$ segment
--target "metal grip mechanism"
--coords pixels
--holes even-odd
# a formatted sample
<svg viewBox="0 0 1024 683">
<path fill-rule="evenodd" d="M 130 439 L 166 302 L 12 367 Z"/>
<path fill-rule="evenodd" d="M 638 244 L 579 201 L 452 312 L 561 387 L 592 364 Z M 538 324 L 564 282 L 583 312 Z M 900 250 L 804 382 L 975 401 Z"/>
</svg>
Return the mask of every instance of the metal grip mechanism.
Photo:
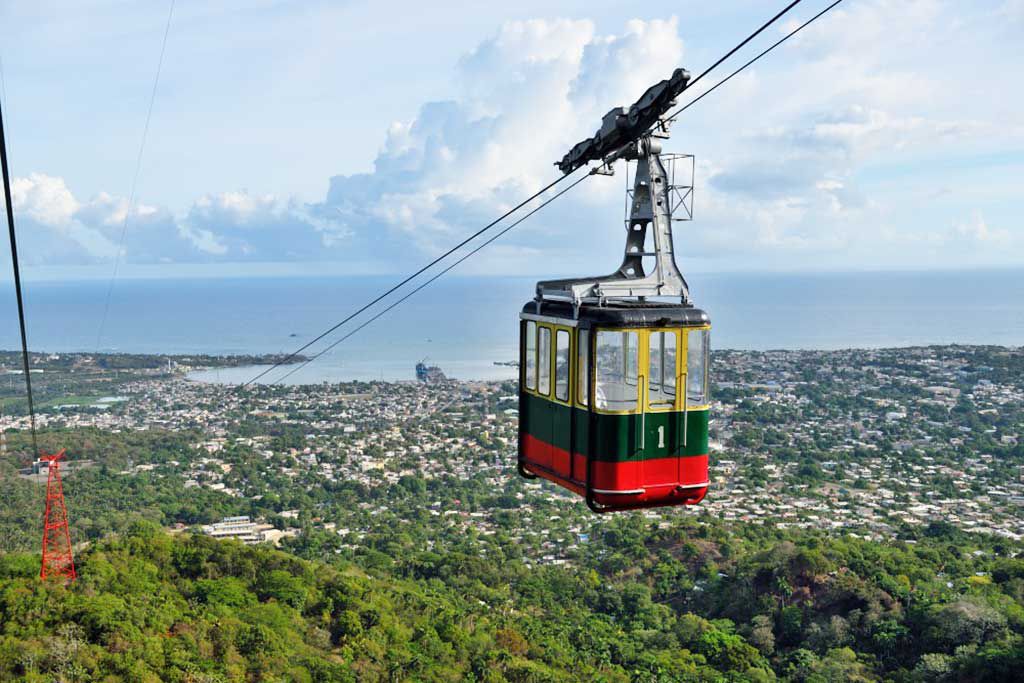
<svg viewBox="0 0 1024 683">
<path fill-rule="evenodd" d="M 569 300 L 577 308 L 583 303 L 603 304 L 609 298 L 678 297 L 682 304 L 691 305 L 688 286 L 675 261 L 672 228 L 673 220 L 687 220 L 691 217 L 692 179 L 685 185 L 677 185 L 662 159 L 660 142 L 650 133 L 619 151 L 617 158 L 636 159 L 636 171 L 630 197 L 630 214 L 626 222 L 626 239 L 623 260 L 616 272 L 604 276 L 544 281 L 537 284 L 537 300 Z M 692 162 L 691 156 L 680 157 L 672 155 L 672 160 L 682 159 Z M 681 208 L 681 218 L 675 218 L 672 211 Z"/>
<path fill-rule="evenodd" d="M 685 69 L 677 68 L 670 77 L 652 86 L 631 106 L 612 109 L 603 117 L 601 127 L 593 136 L 578 143 L 555 165 L 566 175 L 593 161 L 602 162 L 590 170 L 591 174 L 613 175 L 613 162 L 620 159 L 637 160 L 637 166 L 634 185 L 630 195 L 632 202 L 623 261 L 618 270 L 610 275 L 586 278 L 544 281 L 537 284 L 537 300 L 571 301 L 577 313 L 583 303 L 605 304 L 608 299 L 626 298 L 643 300 L 647 297 L 678 297 L 683 305 L 691 305 L 688 287 L 675 261 L 671 227 L 674 209 L 685 208 L 686 219 L 692 217 L 692 181 L 687 185 L 677 185 L 662 161 L 660 139 L 668 139 L 671 120 L 664 117 L 690 82 L 690 75 Z M 676 160 L 677 155 L 666 155 L 666 159 Z"/>
<path fill-rule="evenodd" d="M 592 161 L 601 160 L 608 161 L 628 145 L 635 142 L 656 128 L 665 128 L 661 118 L 675 103 L 675 98 L 687 87 L 691 76 L 685 69 L 676 68 L 671 77 L 651 86 L 631 107 L 615 107 L 603 117 L 601 128 L 592 136 L 575 145 L 556 165 L 565 175 Z"/>
</svg>

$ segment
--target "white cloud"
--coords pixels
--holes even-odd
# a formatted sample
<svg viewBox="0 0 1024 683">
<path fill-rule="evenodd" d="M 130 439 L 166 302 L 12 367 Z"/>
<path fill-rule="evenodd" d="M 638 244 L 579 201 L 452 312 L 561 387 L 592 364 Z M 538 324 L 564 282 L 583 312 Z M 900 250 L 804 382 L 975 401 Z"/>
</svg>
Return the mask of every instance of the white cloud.
<svg viewBox="0 0 1024 683">
<path fill-rule="evenodd" d="M 20 255 L 27 265 L 86 265 L 111 262 L 116 256 L 123 237 L 122 254 L 124 259 L 134 263 L 183 262 L 194 260 L 199 254 L 181 236 L 175 217 L 167 209 L 137 203 L 126 226 L 125 222 L 129 204 L 127 199 L 102 192 L 87 201 L 79 200 L 67 185 L 64 179 L 40 173 L 31 173 L 28 177 L 12 179 L 12 197 L 21 248 Z"/>
<path fill-rule="evenodd" d="M 916 244 L 927 244 L 937 262 L 954 262 L 965 243 L 990 246 L 1016 243 L 1007 219 L 989 210 L 977 188 L 967 205 L 956 203 L 966 183 L 946 173 L 947 159 L 1020 149 L 1024 128 L 999 115 L 1020 99 L 1000 81 L 1000 72 L 977 68 L 1002 43 L 984 39 L 1007 29 L 1001 24 L 1019 13 L 1019 0 L 973 14 L 942 0 L 913 0 L 899 4 L 869 0 L 842 6 L 682 117 L 669 149 L 698 153 L 696 221 L 681 226 L 675 246 L 685 267 L 692 256 L 733 267 L 834 262 L 869 266 L 914 261 Z M 204 193 L 182 212 L 140 203 L 129 218 L 124 253 L 127 262 L 361 261 L 401 270 L 460 241 L 557 175 L 553 165 L 573 143 L 593 133 L 608 108 L 629 103 L 677 67 L 701 68 L 687 57 L 678 20 L 629 21 L 611 36 L 590 20 L 542 19 L 508 22 L 456 63 L 448 99 L 424 102 L 412 119 L 381 126 L 381 147 L 369 172 L 332 177 L 324 201 L 305 203 L 275 194 L 236 191 Z M 568 275 L 614 269 L 621 249 L 622 178 L 594 178 L 473 260 L 486 272 L 543 271 Z M 31 259 L 90 263 L 111 260 L 129 207 L 126 199 L 102 193 L 86 201 L 76 198 L 61 178 L 33 174 L 16 182 L 15 207 L 37 236 Z M 951 225 L 949 217 L 978 207 L 971 219 Z M 983 93 L 965 106 L 965 90 Z"/>
<path fill-rule="evenodd" d="M 984 182 L 983 175 L 962 170 L 989 163 L 989 157 L 1017 148 L 1023 136 L 1020 127 L 999 114 L 999 74 L 978 67 L 1001 42 L 982 38 L 1002 31 L 984 13 L 960 13 L 961 6 L 935 0 L 918 0 L 895 4 L 870 0 L 838 8 L 754 68 L 740 102 L 727 94 L 707 103 L 715 118 L 706 118 L 701 129 L 712 135 L 698 181 L 700 227 L 689 246 L 701 254 L 721 256 L 721 262 L 749 263 L 756 253 L 762 265 L 808 266 L 807 254 L 813 253 L 817 262 L 859 267 L 912 265 L 919 262 L 919 245 L 937 250 L 929 264 L 959 265 L 957 249 L 946 230 L 948 215 L 965 193 L 995 195 L 990 183 L 980 191 L 971 186 Z M 971 88 L 987 93 L 979 98 L 964 98 Z M 935 193 L 954 182 L 957 192 Z M 892 248 L 877 249 L 882 241 Z"/>
<path fill-rule="evenodd" d="M 577 75 L 570 87 L 570 98 L 582 112 L 602 114 L 616 104 L 628 104 L 655 82 L 669 76 L 674 68 L 683 64 L 683 44 L 679 34 L 678 20 L 674 17 L 667 20 L 654 20 L 647 22 L 636 20 L 628 22 L 624 33 L 620 36 L 598 37 L 585 44 Z M 594 127 L 594 122 L 587 121 L 588 127 Z"/>
<path fill-rule="evenodd" d="M 139 206 L 129 220 L 124 253 L 126 261 L 371 259 L 401 264 L 438 252 L 478 228 L 556 175 L 553 163 L 577 140 L 592 133 L 609 107 L 630 102 L 652 83 L 668 76 L 681 61 L 682 45 L 676 20 L 629 22 L 621 35 L 598 35 L 592 22 L 584 20 L 537 20 L 509 22 L 457 63 L 457 91 L 452 99 L 424 103 L 413 120 L 390 124 L 371 173 L 333 177 L 324 201 L 309 205 L 271 195 L 243 191 L 212 193 L 199 197 L 183 215 L 173 216 L 166 209 Z M 23 186 L 18 210 L 52 231 L 72 231 L 87 263 L 112 259 L 128 207 L 125 199 L 102 193 L 87 202 L 77 200 L 61 179 L 30 177 Z M 577 223 L 594 206 L 546 213 L 546 218 L 559 217 L 558 225 L 545 227 L 547 253 L 578 242 Z M 515 245 L 503 254 L 536 253 L 541 247 Z M 617 235 L 617 220 L 603 220 L 599 230 Z M 585 199 L 603 201 L 601 194 L 589 193 Z"/>
<path fill-rule="evenodd" d="M 18 218 L 18 232 L 25 263 L 40 263 L 49 262 L 82 264 L 95 262 L 110 258 L 116 253 L 117 247 L 97 226 L 84 223 L 79 217 L 79 212 L 83 207 L 76 199 L 62 178 L 32 172 L 27 178 L 12 178 L 11 187 L 13 208 Z"/>
<path fill-rule="evenodd" d="M 36 221 L 53 225 L 69 225 L 79 206 L 63 179 L 33 172 L 28 178 L 14 178 L 11 184 L 12 199 L 15 210 L 21 212 Z"/>
<path fill-rule="evenodd" d="M 244 190 L 205 195 L 196 200 L 179 225 L 181 235 L 207 256 L 221 260 L 289 261 L 298 260 L 327 260 L 330 256 L 328 249 L 336 238 L 331 221 L 312 218 L 304 206 L 292 200 L 284 200 L 273 195 L 254 195 Z"/>
<path fill-rule="evenodd" d="M 391 237 L 398 252 L 408 251 L 410 243 L 432 254 L 483 225 L 555 176 L 553 165 L 573 143 L 593 133 L 610 107 L 631 102 L 653 83 L 666 77 L 680 64 L 682 49 L 676 19 L 663 21 L 630 21 L 620 36 L 597 36 L 592 22 L 565 20 L 510 22 L 460 61 L 456 80 L 459 92 L 453 100 L 423 104 L 415 120 L 392 124 L 372 173 L 333 177 L 326 201 L 316 209 L 319 216 L 335 215 L 358 242 L 369 236 L 378 244 L 381 237 Z M 579 220 L 547 230 L 548 247 L 558 248 L 578 226 Z M 616 219 L 606 220 L 601 230 L 614 232 L 617 228 Z"/>
<path fill-rule="evenodd" d="M 888 156 L 903 149 L 936 146 L 948 138 L 963 138 L 984 133 L 987 127 L 972 122 L 956 123 L 930 121 L 920 117 L 897 117 L 878 110 L 853 105 L 844 109 L 822 114 L 808 121 L 765 129 L 743 136 L 747 146 L 740 152 L 726 158 L 726 164 L 709 177 L 711 189 L 760 202 L 767 199 L 783 199 L 808 205 L 827 200 L 822 206 L 826 214 L 867 208 L 869 204 L 854 177 L 864 164 L 883 155 Z"/>
<path fill-rule="evenodd" d="M 995 229 L 990 227 L 980 212 L 974 212 L 972 216 L 967 220 L 958 221 L 954 226 L 955 234 L 971 242 L 985 244 L 1007 244 L 1011 239 L 1010 231 L 1003 229 Z"/>
</svg>

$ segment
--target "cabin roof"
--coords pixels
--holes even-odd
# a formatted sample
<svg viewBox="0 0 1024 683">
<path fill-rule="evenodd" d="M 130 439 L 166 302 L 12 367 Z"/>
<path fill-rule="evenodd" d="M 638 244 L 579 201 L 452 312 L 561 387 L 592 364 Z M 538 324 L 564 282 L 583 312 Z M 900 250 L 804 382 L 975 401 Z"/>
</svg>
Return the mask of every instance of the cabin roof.
<svg viewBox="0 0 1024 683">
<path fill-rule="evenodd" d="M 590 327 L 595 325 L 604 326 L 639 327 L 686 326 L 702 326 L 710 324 L 710 319 L 706 312 L 691 305 L 661 302 L 611 301 L 603 305 L 585 303 L 580 306 L 578 315 L 574 315 L 571 302 L 540 300 L 539 309 L 537 300 L 531 300 L 525 304 L 522 310 L 523 316 L 537 316 L 548 318 L 562 319 L 573 326 Z"/>
</svg>

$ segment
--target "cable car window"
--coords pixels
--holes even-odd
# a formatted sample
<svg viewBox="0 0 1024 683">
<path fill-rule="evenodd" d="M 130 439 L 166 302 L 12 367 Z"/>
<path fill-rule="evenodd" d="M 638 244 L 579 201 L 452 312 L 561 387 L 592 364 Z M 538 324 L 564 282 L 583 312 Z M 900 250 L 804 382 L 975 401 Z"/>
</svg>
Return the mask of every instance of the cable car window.
<svg viewBox="0 0 1024 683">
<path fill-rule="evenodd" d="M 559 400 L 569 400 L 569 334 L 568 330 L 557 330 L 555 333 L 555 397 Z"/>
<path fill-rule="evenodd" d="M 550 396 L 551 346 L 551 331 L 549 327 L 539 327 L 538 350 L 538 393 L 545 396 Z"/>
<path fill-rule="evenodd" d="M 583 406 L 588 406 L 589 368 L 589 332 L 580 330 L 577 336 L 578 360 L 578 403 Z"/>
<path fill-rule="evenodd" d="M 525 358 L 523 363 L 525 384 L 526 388 L 531 390 L 536 388 L 536 323 L 532 321 L 526 322 L 524 353 Z"/>
<path fill-rule="evenodd" d="M 569 397 L 569 382 L 570 336 L 568 331 L 560 329 L 556 331 L 555 348 L 555 398 L 564 401 L 568 401 Z"/>
<path fill-rule="evenodd" d="M 598 331 L 596 345 L 597 367 L 596 371 L 595 402 L 597 408 L 618 411 L 636 410 L 638 397 L 636 382 L 638 371 L 637 351 L 638 347 L 638 336 L 636 332 Z"/>
<path fill-rule="evenodd" d="M 687 360 L 687 405 L 701 405 L 707 403 L 707 377 L 709 354 L 709 330 L 703 329 L 701 330 L 689 330 L 688 335 Z"/>
<path fill-rule="evenodd" d="M 672 331 L 656 331 L 650 333 L 649 344 L 648 403 L 653 406 L 670 406 L 675 403 L 676 389 L 676 333 Z"/>
</svg>

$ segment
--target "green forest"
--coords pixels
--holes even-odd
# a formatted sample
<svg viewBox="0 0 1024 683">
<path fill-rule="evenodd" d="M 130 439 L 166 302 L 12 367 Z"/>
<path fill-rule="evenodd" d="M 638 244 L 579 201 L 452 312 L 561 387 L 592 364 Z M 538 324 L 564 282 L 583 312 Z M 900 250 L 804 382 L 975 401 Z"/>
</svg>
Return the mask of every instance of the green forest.
<svg viewBox="0 0 1024 683">
<path fill-rule="evenodd" d="M 599 516 L 549 484 L 526 481 L 514 475 L 515 418 L 506 414 L 513 385 L 475 389 L 362 384 L 265 390 L 257 395 L 161 379 L 103 411 L 45 409 L 52 422 L 38 433 L 41 450 L 70 449 L 64 479 L 79 579 L 69 586 L 38 580 L 44 484 L 25 475 L 31 443 L 27 430 L 7 430 L 8 453 L 0 469 L 0 681 L 116 682 L 467 681 L 479 682 L 866 681 L 925 682 L 1016 681 L 1024 669 L 1024 543 L 1007 539 L 1019 529 L 1018 489 L 1024 458 L 1021 441 L 1019 392 L 1020 356 L 954 348 L 925 354 L 903 374 L 884 365 L 885 383 L 847 368 L 842 355 L 793 356 L 788 367 L 805 372 L 788 408 L 762 396 L 760 366 L 777 372 L 778 358 L 719 354 L 735 368 L 720 392 L 730 431 L 724 451 L 711 454 L 716 490 L 702 506 Z M 199 526 L 243 514 L 288 532 L 279 549 L 212 540 Z M 934 373 L 955 373 L 960 395 L 943 403 L 919 388 L 941 381 Z M 906 418 L 885 418 L 895 401 L 905 408 Z M 91 418 L 117 421 L 117 428 L 89 426 Z"/>
<path fill-rule="evenodd" d="M 622 515 L 606 526 L 577 566 L 530 567 L 511 556 L 483 552 L 472 536 L 444 554 L 426 550 L 386 553 L 388 538 L 372 539 L 349 559 L 305 560 L 292 553 L 186 533 L 170 535 L 143 519 L 78 553 L 79 580 L 68 586 L 38 580 L 38 555 L 17 552 L 0 555 L 0 680 L 177 682 L 252 681 L 775 681 L 1011 681 L 1024 666 L 1024 560 L 1014 557 L 1021 548 L 971 537 L 943 524 L 931 525 L 916 538 L 887 544 L 756 526 L 733 527 L 689 517 L 662 529 L 637 515 Z M 315 536 L 299 537 L 292 551 L 308 554 L 317 547 Z"/>
</svg>

